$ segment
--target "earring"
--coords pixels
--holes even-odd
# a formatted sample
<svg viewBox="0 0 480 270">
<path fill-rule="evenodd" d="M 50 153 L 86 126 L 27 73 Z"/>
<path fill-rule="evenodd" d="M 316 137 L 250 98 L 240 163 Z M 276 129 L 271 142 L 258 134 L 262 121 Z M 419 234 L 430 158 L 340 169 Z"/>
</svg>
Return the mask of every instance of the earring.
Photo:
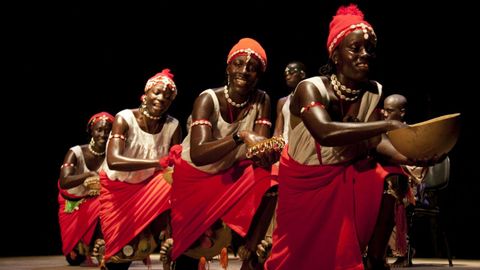
<svg viewBox="0 0 480 270">
<path fill-rule="evenodd" d="M 89 144 L 91 144 L 89 145 L 93 147 L 95 144 L 94 138 L 92 137 Z"/>
<path fill-rule="evenodd" d="M 141 96 L 142 103 L 141 104 L 141 108 L 146 108 L 146 104 L 147 106 L 146 101 L 146 95 L 145 94 Z"/>
</svg>

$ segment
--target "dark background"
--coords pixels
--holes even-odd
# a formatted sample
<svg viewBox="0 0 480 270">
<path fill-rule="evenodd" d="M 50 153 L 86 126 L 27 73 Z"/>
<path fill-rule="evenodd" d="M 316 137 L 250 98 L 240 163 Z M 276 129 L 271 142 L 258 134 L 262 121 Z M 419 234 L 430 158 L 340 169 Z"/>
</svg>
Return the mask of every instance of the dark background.
<svg viewBox="0 0 480 270">
<path fill-rule="evenodd" d="M 107 111 L 114 114 L 122 109 L 138 107 L 145 82 L 151 76 L 167 67 L 174 73 L 179 93 L 169 112 L 184 125 L 195 97 L 205 88 L 223 86 L 227 53 L 241 37 L 254 37 L 264 46 L 268 56 L 268 67 L 259 87 L 268 91 L 274 105 L 279 97 L 286 95 L 283 74 L 284 67 L 291 60 L 301 60 L 308 66 L 308 75 L 313 75 L 327 61 L 326 44 L 329 22 L 342 1 L 314 1 L 300 0 L 289 2 L 245 1 L 217 4 L 206 1 L 159 1 L 148 4 L 134 3 L 91 4 L 81 1 L 64 4 L 44 4 L 18 3 L 4 11 L 10 18 L 4 25 L 4 75 L 2 91 L 4 106 L 4 160 L 1 201 L 3 230 L 0 256 L 41 255 L 62 254 L 57 217 L 57 179 L 64 155 L 71 146 L 88 142 L 85 126 L 90 116 L 99 111 Z M 478 193 L 479 183 L 475 169 L 479 165 L 478 144 L 473 130 L 475 107 L 478 98 L 472 97 L 478 89 L 478 48 L 472 36 L 476 34 L 474 9 L 461 1 L 356 1 L 378 35 L 378 57 L 372 77 L 382 83 L 386 94 L 401 93 L 409 99 L 408 122 L 412 123 L 449 113 L 462 112 L 462 126 L 460 138 L 450 154 L 452 169 L 450 186 L 441 194 L 442 208 L 453 255 L 457 258 L 480 258 L 478 229 L 480 225 Z M 416 252 L 429 256 L 428 238 L 424 237 L 425 247 Z"/>
</svg>

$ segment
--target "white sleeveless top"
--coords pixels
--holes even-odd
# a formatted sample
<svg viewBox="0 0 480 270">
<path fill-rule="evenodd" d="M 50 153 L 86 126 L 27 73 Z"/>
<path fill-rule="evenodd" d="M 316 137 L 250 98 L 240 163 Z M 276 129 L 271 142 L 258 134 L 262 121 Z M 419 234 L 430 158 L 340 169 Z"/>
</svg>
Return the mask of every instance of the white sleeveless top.
<svg viewBox="0 0 480 270">
<path fill-rule="evenodd" d="M 158 160 L 169 153 L 171 139 L 179 123 L 178 120 L 168 115 L 160 133 L 152 134 L 146 132 L 141 129 L 131 109 L 126 109 L 119 112 L 117 115 L 121 116 L 127 123 L 129 127 L 128 132 L 126 135 L 125 148 L 123 154 L 125 157 L 144 159 L 156 159 Z M 105 171 L 109 179 L 114 180 L 122 181 L 130 183 L 138 183 L 143 181 L 155 173 L 155 168 L 151 168 L 133 171 L 122 171 L 112 170 L 107 167 Z"/>
<path fill-rule="evenodd" d="M 320 146 L 320 152 L 321 162 L 317 154 L 316 141 L 305 126 L 302 121 L 292 130 L 289 122 L 290 135 L 288 151 L 289 155 L 295 160 L 301 164 L 307 165 L 332 164 L 346 163 L 352 160 L 358 156 L 366 154 L 368 150 L 367 140 L 359 143 L 341 146 L 330 147 L 324 146 Z M 361 122 L 366 122 L 376 107 L 380 99 L 382 92 L 382 86 L 376 81 L 378 93 L 365 92 L 362 97 L 358 115 L 356 116 Z M 320 76 L 316 76 L 305 80 L 314 84 L 318 90 L 322 98 L 322 103 L 328 111 L 329 100 L 328 92 Z M 292 116 L 292 118 L 297 116 Z"/>
<path fill-rule="evenodd" d="M 214 112 L 210 115 L 209 120 L 212 125 L 212 136 L 216 139 L 220 139 L 231 135 L 239 131 L 244 130 L 253 131 L 255 119 L 256 119 L 259 112 L 259 108 L 262 97 L 266 94 L 262 91 L 258 92 L 250 106 L 252 107 L 244 118 L 238 121 L 231 123 L 226 122 L 222 117 L 220 110 L 219 101 L 215 92 L 211 89 L 207 89 L 199 95 L 206 94 L 211 95 L 214 105 Z M 230 168 L 236 161 L 245 159 L 246 152 L 246 148 L 245 144 L 240 145 L 238 150 L 229 152 L 229 153 L 216 162 L 201 166 L 197 166 L 191 161 L 190 152 L 190 142 L 191 134 L 190 129 L 188 134 L 182 142 L 182 159 L 188 162 L 192 166 L 202 171 L 209 173 L 215 173 Z"/>
<path fill-rule="evenodd" d="M 85 160 L 81 146 L 77 145 L 78 146 L 71 147 L 70 149 L 74 154 L 76 158 L 76 169 L 75 173 L 77 174 L 81 174 L 92 171 L 86 166 L 86 164 Z M 67 193 L 73 195 L 80 197 L 83 197 L 88 195 L 88 191 L 86 187 L 82 184 L 81 184 L 77 186 L 66 190 Z M 106 161 L 105 158 L 103 162 L 96 171 L 98 173 L 107 166 L 106 165 Z"/>
<path fill-rule="evenodd" d="M 290 109 L 289 109 L 291 101 L 292 95 L 291 93 L 286 99 L 286 100 L 282 108 L 281 112 L 283 116 L 284 121 L 283 124 L 283 132 L 282 136 L 284 139 L 286 143 L 288 143 L 290 120 Z"/>
</svg>

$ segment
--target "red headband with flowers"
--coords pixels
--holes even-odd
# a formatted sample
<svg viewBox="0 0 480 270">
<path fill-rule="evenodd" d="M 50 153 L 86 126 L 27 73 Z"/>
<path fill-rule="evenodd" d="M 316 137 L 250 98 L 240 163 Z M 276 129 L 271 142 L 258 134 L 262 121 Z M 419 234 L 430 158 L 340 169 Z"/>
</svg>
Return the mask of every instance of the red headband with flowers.
<svg viewBox="0 0 480 270">
<path fill-rule="evenodd" d="M 162 91 L 166 91 L 168 89 L 172 91 L 175 97 L 177 93 L 177 89 L 175 84 L 173 80 L 174 75 L 170 72 L 170 69 L 164 69 L 160 72 L 156 74 L 148 80 L 145 86 L 144 91 L 146 92 L 150 89 L 156 85 L 161 83 L 163 85 L 162 90 Z"/>
<path fill-rule="evenodd" d="M 329 35 L 327 41 L 327 47 L 330 57 L 334 50 L 348 34 L 356 30 L 361 29 L 364 33 L 364 38 L 368 40 L 369 34 L 376 38 L 375 32 L 371 26 L 368 22 L 364 20 L 364 15 L 362 11 L 354 4 L 350 4 L 349 6 L 342 6 L 338 9 L 336 14 L 330 23 L 329 31 Z"/>
<path fill-rule="evenodd" d="M 88 122 L 87 125 L 87 131 L 90 131 L 91 127 L 93 127 L 98 121 L 103 120 L 112 123 L 114 122 L 114 116 L 113 116 L 107 112 L 99 112 L 91 117 Z"/>
</svg>

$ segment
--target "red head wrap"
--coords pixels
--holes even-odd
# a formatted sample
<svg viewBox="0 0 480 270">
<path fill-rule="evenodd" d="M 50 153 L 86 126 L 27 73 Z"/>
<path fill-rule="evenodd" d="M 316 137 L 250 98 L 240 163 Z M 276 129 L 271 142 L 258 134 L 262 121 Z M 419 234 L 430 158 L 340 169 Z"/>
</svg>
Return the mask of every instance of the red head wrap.
<svg viewBox="0 0 480 270">
<path fill-rule="evenodd" d="M 342 6 L 338 9 L 336 14 L 330 23 L 329 31 L 329 35 L 327 41 L 327 47 L 330 57 L 334 50 L 348 34 L 360 28 L 364 33 L 367 40 L 369 31 L 375 38 L 375 34 L 372 27 L 368 22 L 364 20 L 364 15 L 360 9 L 354 4 L 350 4 L 349 6 Z"/>
<path fill-rule="evenodd" d="M 170 73 L 170 69 L 164 69 L 160 72 L 156 74 L 147 81 L 144 91 L 146 92 L 154 86 L 160 83 L 164 84 L 163 85 L 162 91 L 166 91 L 168 89 L 167 88 L 172 91 L 174 96 L 176 96 L 177 92 L 176 90 L 176 86 L 173 80 L 174 74 Z"/>
<path fill-rule="evenodd" d="M 261 45 L 255 40 L 251 38 L 242 38 L 238 43 L 233 46 L 228 55 L 227 64 L 231 63 L 232 60 L 239 56 L 243 55 L 247 55 L 252 56 L 256 58 L 261 62 L 262 66 L 262 71 L 266 71 L 267 61 L 267 57 L 265 51 Z"/>
<path fill-rule="evenodd" d="M 87 127 L 87 132 L 89 132 L 92 127 L 100 120 L 104 120 L 108 122 L 113 123 L 114 121 L 114 116 L 106 112 L 99 112 L 91 117 L 88 122 Z"/>
</svg>

